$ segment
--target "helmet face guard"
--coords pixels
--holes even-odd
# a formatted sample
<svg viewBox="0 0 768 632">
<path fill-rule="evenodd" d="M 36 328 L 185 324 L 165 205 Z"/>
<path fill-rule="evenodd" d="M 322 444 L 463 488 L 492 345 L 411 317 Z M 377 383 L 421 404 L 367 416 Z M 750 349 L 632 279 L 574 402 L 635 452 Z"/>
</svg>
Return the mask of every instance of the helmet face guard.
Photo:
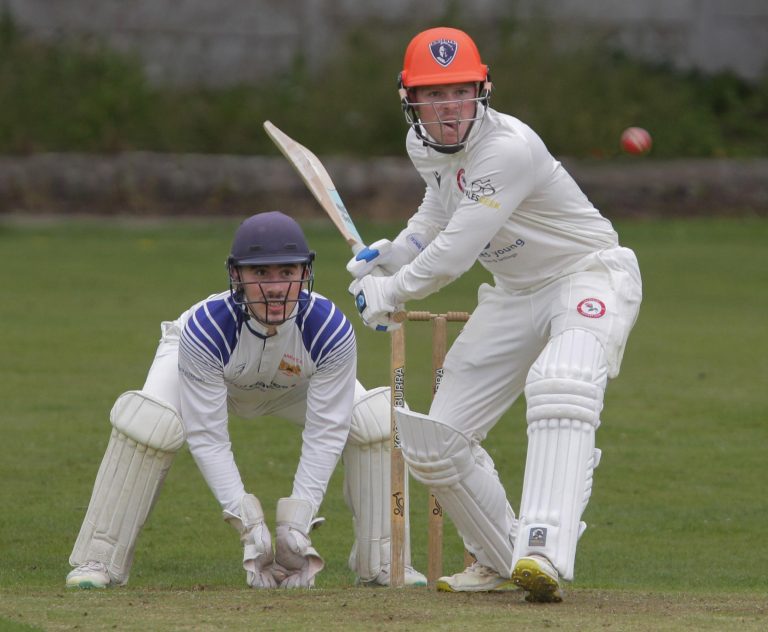
<svg viewBox="0 0 768 632">
<path fill-rule="evenodd" d="M 454 153 L 465 147 L 470 132 L 476 123 L 480 124 L 485 117 L 492 89 L 488 67 L 481 62 L 479 53 L 472 39 L 464 32 L 454 28 L 439 27 L 422 32 L 413 38 L 406 50 L 402 72 L 398 75 L 398 91 L 406 121 L 425 144 L 443 153 Z M 414 87 L 472 83 L 477 86 L 473 98 L 447 102 L 415 102 Z M 461 124 L 468 122 L 467 131 L 454 142 L 445 142 L 441 132 L 443 123 Z M 458 115 L 448 118 L 439 116 L 438 106 L 450 104 L 456 106 L 452 110 L 461 112 L 463 103 L 474 101 L 471 116 L 462 118 Z M 419 108 L 431 107 L 436 115 L 436 123 L 432 124 L 428 133 L 419 116 Z"/>
<path fill-rule="evenodd" d="M 490 87 L 484 87 L 482 92 L 478 96 L 468 99 L 446 101 L 422 102 L 411 100 L 408 89 L 400 88 L 401 103 L 407 124 L 411 126 L 424 144 L 433 148 L 442 153 L 456 153 L 466 146 L 468 137 L 475 124 L 481 124 L 485 117 L 490 94 Z M 457 129 L 463 124 L 468 124 L 465 133 L 454 142 L 447 142 L 443 137 L 443 125 L 455 125 Z M 424 125 L 419 116 L 419 111 L 425 108 L 432 108 L 435 122 Z M 472 115 L 466 117 L 461 115 L 464 110 L 463 104 L 473 102 Z M 447 105 L 456 106 L 450 109 L 455 115 L 441 115 L 441 106 Z"/>
<path fill-rule="evenodd" d="M 300 279 L 288 281 L 244 281 L 239 267 L 230 265 L 230 290 L 234 303 L 241 307 L 246 314 L 265 325 L 278 325 L 298 316 L 308 307 L 314 283 L 312 263 L 302 265 Z M 263 310 L 258 308 L 263 305 Z M 262 310 L 264 315 L 259 315 Z"/>
<path fill-rule="evenodd" d="M 230 292 L 234 302 L 243 309 L 245 314 L 267 325 L 277 325 L 297 316 L 308 307 L 314 284 L 313 264 L 315 253 L 309 249 L 302 230 L 295 220 L 280 212 L 268 212 L 251 216 L 240 225 L 235 234 L 230 255 L 227 260 Z M 258 274 L 246 274 L 245 268 L 261 268 L 268 267 L 277 267 L 287 272 L 285 278 L 275 279 L 271 276 L 260 279 Z M 287 267 L 300 266 L 300 273 L 292 275 Z"/>
</svg>

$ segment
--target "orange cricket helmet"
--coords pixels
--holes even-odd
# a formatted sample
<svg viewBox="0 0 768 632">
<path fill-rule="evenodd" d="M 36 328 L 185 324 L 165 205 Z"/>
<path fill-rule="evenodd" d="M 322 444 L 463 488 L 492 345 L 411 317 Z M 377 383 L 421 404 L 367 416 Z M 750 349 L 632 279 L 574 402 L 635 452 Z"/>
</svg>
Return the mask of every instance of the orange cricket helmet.
<svg viewBox="0 0 768 632">
<path fill-rule="evenodd" d="M 406 121 L 425 145 L 433 148 L 442 153 L 454 153 L 465 148 L 471 129 L 483 123 L 489 103 L 492 89 L 488 66 L 483 63 L 474 41 L 463 31 L 448 27 L 436 27 L 421 32 L 412 39 L 405 52 L 403 69 L 398 76 L 398 91 Z M 470 100 L 475 102 L 475 111 L 473 117 L 448 121 L 454 124 L 470 123 L 462 139 L 449 143 L 438 136 L 442 133 L 442 122 L 438 130 L 437 138 L 434 129 L 429 133 L 422 125 L 418 112 L 419 106 L 430 105 L 414 102 L 414 89 L 422 86 L 475 83 L 477 87 L 476 96 Z"/>
<path fill-rule="evenodd" d="M 482 63 L 479 52 L 473 40 L 463 31 L 448 27 L 437 27 L 421 32 L 412 39 L 405 52 L 403 68 L 400 77 L 402 84 L 405 88 L 420 86 L 472 82 L 485 82 L 488 77 L 488 66 Z"/>
</svg>

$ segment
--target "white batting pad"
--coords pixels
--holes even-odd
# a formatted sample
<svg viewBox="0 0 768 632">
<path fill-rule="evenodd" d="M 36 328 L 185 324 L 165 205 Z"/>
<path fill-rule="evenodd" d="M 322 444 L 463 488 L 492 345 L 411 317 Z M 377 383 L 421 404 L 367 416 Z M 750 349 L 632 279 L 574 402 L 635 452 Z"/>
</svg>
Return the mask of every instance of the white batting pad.
<svg viewBox="0 0 768 632">
<path fill-rule="evenodd" d="M 117 584 L 125 584 L 128 580 L 137 537 L 155 501 L 176 452 L 184 444 L 184 433 L 181 422 L 174 408 L 140 391 L 129 391 L 120 396 L 113 407 L 111 417 L 113 428 L 107 448 L 97 475 L 87 512 L 70 558 L 70 564 L 77 566 L 88 561 L 101 561 L 107 566 L 111 580 Z"/>
<path fill-rule="evenodd" d="M 607 377 L 607 360 L 601 344 L 593 333 L 583 330 L 567 330 L 550 341 L 530 370 L 525 390 L 528 407 L 528 448 L 521 503 L 519 533 L 515 549 L 515 563 L 521 557 L 535 554 L 547 557 L 564 580 L 573 580 L 575 555 L 578 539 L 585 526 L 580 520 L 591 494 L 593 472 L 599 461 L 600 451 L 595 448 L 595 433 L 599 423 Z"/>
<path fill-rule="evenodd" d="M 516 528 L 514 517 L 506 498 L 506 493 L 490 463 L 490 457 L 483 452 L 484 459 L 478 459 L 467 437 L 441 422 L 419 413 L 397 409 L 398 426 L 401 433 L 403 454 L 415 479 L 431 488 L 463 538 L 467 546 L 481 564 L 491 567 L 504 577 L 509 577 L 512 569 L 513 542 Z"/>
<path fill-rule="evenodd" d="M 391 429 L 390 388 L 380 387 L 366 392 L 355 401 L 349 438 L 342 455 L 344 467 L 344 497 L 353 514 L 355 541 L 349 559 L 349 567 L 364 582 L 373 581 L 389 563 L 391 528 L 389 510 L 389 498 L 391 463 L 390 433 Z M 405 564 L 410 565 L 407 492 L 406 482 L 406 515 Z"/>
</svg>

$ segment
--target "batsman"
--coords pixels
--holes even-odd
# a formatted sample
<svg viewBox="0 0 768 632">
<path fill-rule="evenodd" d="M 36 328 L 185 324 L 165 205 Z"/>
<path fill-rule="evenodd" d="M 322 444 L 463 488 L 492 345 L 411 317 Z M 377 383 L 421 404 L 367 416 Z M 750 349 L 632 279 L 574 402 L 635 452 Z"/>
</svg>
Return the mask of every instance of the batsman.
<svg viewBox="0 0 768 632">
<path fill-rule="evenodd" d="M 127 584 L 138 539 L 176 454 L 185 443 L 222 510 L 224 520 L 235 529 L 243 546 L 243 565 L 248 585 L 254 588 L 309 588 L 325 563 L 311 541 L 311 531 L 322 520 L 317 514 L 338 461 L 344 460 L 344 497 L 352 512 L 355 540 L 348 563 L 362 585 L 388 585 L 390 564 L 389 480 L 390 397 L 388 388 L 365 389 L 356 379 L 356 341 L 352 325 L 334 303 L 314 291 L 314 256 L 297 221 L 281 212 L 264 212 L 248 217 L 236 230 L 227 262 L 230 289 L 202 300 L 173 321 L 161 323 L 162 336 L 143 388 L 122 393 L 111 410 L 112 433 L 96 479 L 89 505 L 70 558 L 72 569 L 65 582 L 71 587 L 96 588 Z M 247 492 L 232 450 L 229 431 L 230 412 L 248 420 L 271 415 L 291 422 L 301 429 L 302 447 L 291 491 L 277 501 L 274 516 L 274 545 L 267 516 L 257 495 Z M 406 585 L 426 585 L 426 578 L 406 564 Z M 256 459 L 270 447 L 254 446 L 241 450 Z M 256 491 L 272 482 L 256 481 Z"/>
<path fill-rule="evenodd" d="M 585 528 L 582 516 L 590 497 L 594 471 L 601 457 L 595 443 L 607 382 L 618 375 L 627 339 L 637 317 L 643 291 L 635 253 L 621 245 L 611 223 L 598 211 L 536 133 L 522 121 L 490 108 L 493 85 L 473 39 L 458 29 L 438 27 L 417 34 L 408 45 L 398 83 L 399 98 L 409 129 L 406 142 L 408 155 L 427 187 L 420 206 L 393 241 L 381 240 L 360 251 L 347 265 L 355 279 L 349 288 L 365 324 L 377 330 L 391 330 L 399 326 L 390 315 L 405 303 L 435 293 L 479 262 L 491 274 L 492 282 L 480 285 L 474 312 L 446 356 L 442 383 L 427 414 L 397 410 L 403 454 L 413 476 L 431 488 L 477 561 L 462 572 L 438 579 L 437 588 L 447 592 L 488 591 L 520 586 L 529 601 L 561 602 L 563 581 L 573 580 L 577 543 Z M 522 393 L 526 397 L 528 446 L 519 512 L 516 517 L 483 440 Z"/>
</svg>

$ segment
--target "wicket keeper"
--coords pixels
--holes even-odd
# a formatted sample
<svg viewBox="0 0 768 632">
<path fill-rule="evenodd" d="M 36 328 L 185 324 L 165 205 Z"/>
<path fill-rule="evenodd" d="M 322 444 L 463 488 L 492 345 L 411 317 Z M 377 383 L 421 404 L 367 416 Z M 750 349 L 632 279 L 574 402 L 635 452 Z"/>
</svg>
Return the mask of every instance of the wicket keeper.
<svg viewBox="0 0 768 632">
<path fill-rule="evenodd" d="M 67 587 L 97 588 L 128 583 L 138 536 L 154 504 L 177 451 L 186 444 L 228 522 L 240 535 L 247 584 L 254 588 L 309 588 L 325 564 L 310 538 L 331 476 L 340 458 L 344 464 L 344 495 L 353 515 L 355 538 L 348 564 L 363 585 L 389 585 L 390 551 L 389 492 L 390 389 L 365 390 L 356 379 L 356 339 L 348 319 L 331 301 L 314 291 L 313 253 L 298 223 L 282 212 L 265 212 L 248 217 L 236 230 L 227 263 L 230 289 L 198 302 L 176 320 L 162 323 L 162 336 L 143 389 L 124 392 L 115 402 L 110 418 L 113 427 L 82 526 L 71 555 Z M 229 413 L 248 419 L 274 415 L 301 427 L 302 448 L 291 491 L 276 502 L 274 548 L 267 518 L 257 495 L 247 492 L 233 455 L 229 431 Z M 426 585 L 426 579 L 406 562 L 405 585 Z M 269 446 L 255 446 L 243 451 L 249 455 L 267 451 Z M 256 491 L 272 481 L 255 481 Z"/>
</svg>

